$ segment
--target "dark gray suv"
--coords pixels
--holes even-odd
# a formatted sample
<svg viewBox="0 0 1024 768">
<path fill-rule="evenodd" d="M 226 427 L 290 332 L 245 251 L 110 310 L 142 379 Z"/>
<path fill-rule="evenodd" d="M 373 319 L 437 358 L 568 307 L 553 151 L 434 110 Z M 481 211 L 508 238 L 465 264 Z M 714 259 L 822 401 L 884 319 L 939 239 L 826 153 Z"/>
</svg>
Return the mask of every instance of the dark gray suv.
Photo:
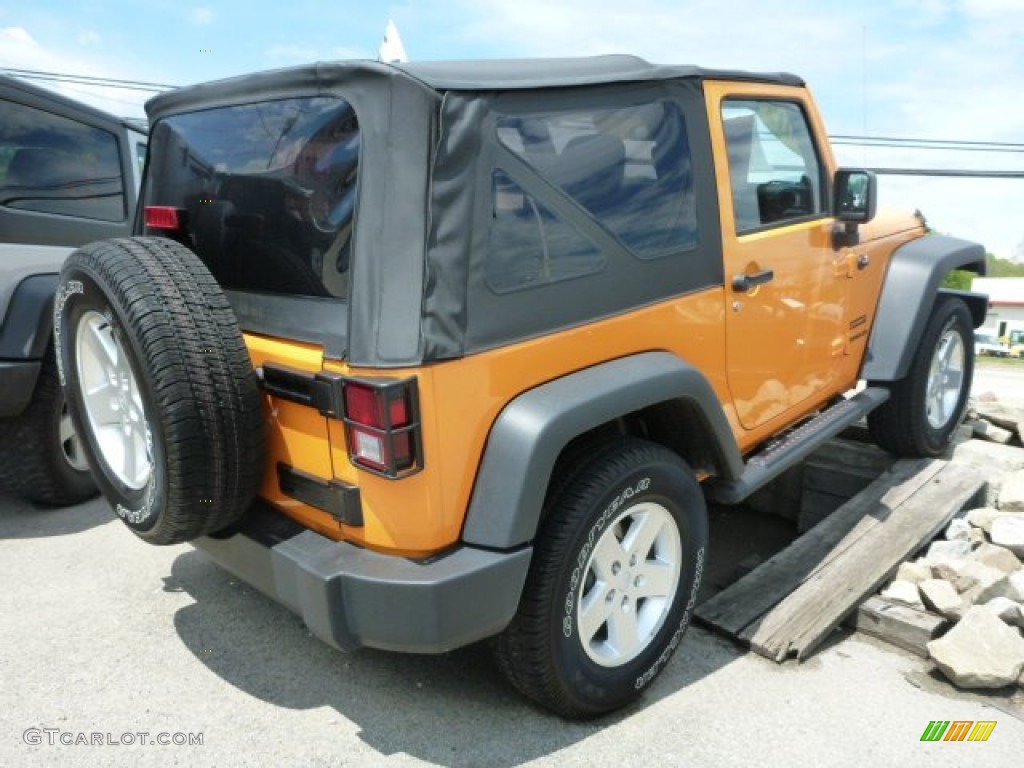
<svg viewBox="0 0 1024 768">
<path fill-rule="evenodd" d="M 58 505 L 76 503 L 97 493 L 66 408 L 57 376 L 51 341 L 53 296 L 61 266 L 71 250 L 88 242 L 130 234 L 147 138 L 138 126 L 48 90 L 0 74 L 0 487 L 39 503 Z"/>
</svg>

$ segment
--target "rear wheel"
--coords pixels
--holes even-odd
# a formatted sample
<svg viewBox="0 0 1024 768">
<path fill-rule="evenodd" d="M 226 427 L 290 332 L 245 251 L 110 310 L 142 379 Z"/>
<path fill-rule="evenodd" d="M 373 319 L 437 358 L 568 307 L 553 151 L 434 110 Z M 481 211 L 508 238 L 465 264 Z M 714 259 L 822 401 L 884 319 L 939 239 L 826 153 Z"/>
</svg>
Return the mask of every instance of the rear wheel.
<svg viewBox="0 0 1024 768">
<path fill-rule="evenodd" d="M 218 531 L 239 520 L 254 495 L 262 472 L 264 450 L 259 389 L 241 334 L 224 294 L 200 260 L 184 246 L 163 238 L 134 238 L 93 243 L 73 253 L 64 265 L 57 294 L 55 336 L 70 413 L 98 485 L 123 521 L 142 538 L 154 544 L 177 543 Z"/>
<path fill-rule="evenodd" d="M 59 381 L 55 359 L 50 349 L 43 361 L 32 398 L 27 408 L 18 416 L 0 422 L 0 486 L 36 503 L 57 506 L 76 504 L 95 496 L 98 492 L 85 457 L 83 442 L 72 422 Z"/>
<path fill-rule="evenodd" d="M 973 376 L 973 325 L 970 313 L 962 299 L 950 296 L 938 298 L 914 356 L 907 376 L 900 381 L 887 385 L 891 392 L 890 399 L 868 416 L 868 423 L 873 438 L 880 447 L 901 456 L 937 456 L 947 448 L 965 410 Z"/>
<path fill-rule="evenodd" d="M 515 687 L 529 698 L 566 717 L 590 717 L 616 709 L 637 698 L 665 666 L 689 624 L 701 578 L 707 543 L 707 522 L 703 496 L 691 470 L 673 452 L 650 442 L 628 438 L 580 460 L 577 466 L 558 468 L 571 477 L 548 499 L 522 601 L 512 624 L 493 642 L 498 663 Z"/>
</svg>

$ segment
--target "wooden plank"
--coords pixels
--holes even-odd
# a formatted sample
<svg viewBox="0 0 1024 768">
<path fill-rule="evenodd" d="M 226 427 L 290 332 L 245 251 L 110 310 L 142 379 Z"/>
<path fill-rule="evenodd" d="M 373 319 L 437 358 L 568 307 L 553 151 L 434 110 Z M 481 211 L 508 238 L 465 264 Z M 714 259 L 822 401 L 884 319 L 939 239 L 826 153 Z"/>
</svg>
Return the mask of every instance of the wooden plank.
<svg viewBox="0 0 1024 768">
<path fill-rule="evenodd" d="M 782 600 L 814 573 L 832 548 L 846 536 L 868 515 L 876 512 L 880 501 L 897 486 L 912 483 L 915 488 L 926 482 L 940 470 L 941 463 L 933 460 L 916 459 L 898 461 L 890 471 L 881 476 L 864 490 L 833 513 L 823 522 L 798 538 L 794 542 L 749 574 L 698 607 L 695 614 L 698 619 L 735 638 Z"/>
<path fill-rule="evenodd" d="M 953 516 L 979 495 L 985 485 L 984 477 L 977 470 L 958 464 L 934 462 L 925 473 L 930 479 L 922 485 L 914 478 L 885 494 L 878 506 L 877 514 L 865 519 L 837 544 L 814 573 L 795 591 L 741 634 L 756 652 L 779 661 L 794 655 L 799 659 L 805 658 L 842 620 L 859 603 L 883 583 L 891 571 L 941 531 Z M 929 472 L 938 463 L 940 472 Z"/>
<path fill-rule="evenodd" d="M 928 658 L 927 643 L 941 636 L 951 626 L 949 621 L 935 614 L 877 596 L 872 596 L 863 602 L 854 613 L 847 615 L 845 623 L 856 630 L 879 638 L 891 644 L 899 646 L 924 658 Z"/>
</svg>

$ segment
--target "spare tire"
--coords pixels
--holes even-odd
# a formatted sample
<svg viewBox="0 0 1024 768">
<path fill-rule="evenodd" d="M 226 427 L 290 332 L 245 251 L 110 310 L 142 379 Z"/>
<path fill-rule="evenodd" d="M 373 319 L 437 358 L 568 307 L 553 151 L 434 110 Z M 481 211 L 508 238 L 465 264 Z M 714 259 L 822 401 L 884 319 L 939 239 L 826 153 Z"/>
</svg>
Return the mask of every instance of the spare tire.
<svg viewBox="0 0 1024 768">
<path fill-rule="evenodd" d="M 201 260 L 185 246 L 165 238 L 138 237 L 96 242 L 73 252 L 62 269 L 54 310 L 54 329 L 59 373 L 72 418 L 97 484 L 120 518 L 140 537 L 153 544 L 178 543 L 222 530 L 243 516 L 259 485 L 264 463 L 264 441 L 259 385 L 236 320 L 224 294 Z"/>
</svg>

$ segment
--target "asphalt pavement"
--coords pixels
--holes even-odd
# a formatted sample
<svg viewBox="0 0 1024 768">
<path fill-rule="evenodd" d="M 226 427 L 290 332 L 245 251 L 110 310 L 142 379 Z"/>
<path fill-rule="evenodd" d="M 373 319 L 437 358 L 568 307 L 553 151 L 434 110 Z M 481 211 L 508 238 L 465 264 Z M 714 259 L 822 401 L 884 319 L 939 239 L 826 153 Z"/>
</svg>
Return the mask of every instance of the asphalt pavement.
<svg viewBox="0 0 1024 768">
<path fill-rule="evenodd" d="M 923 659 L 870 639 L 840 631 L 808 662 L 776 665 L 698 627 L 692 627 L 666 670 L 636 706 L 594 722 L 573 724 L 526 704 L 504 683 L 483 645 L 436 657 L 362 651 L 347 655 L 332 650 L 310 634 L 297 617 L 221 570 L 189 546 L 151 547 L 133 536 L 100 500 L 64 510 L 40 509 L 0 494 L 0 684 L 0 766 L 323 766 L 432 765 L 450 768 L 532 766 L 780 766 L 1017 766 L 1024 739 L 1024 692 L 1005 690 L 982 695 L 954 690 Z M 988 742 L 921 742 L 931 720 L 997 721 Z M 712 540 L 711 558 L 722 574 L 743 553 Z"/>
</svg>

